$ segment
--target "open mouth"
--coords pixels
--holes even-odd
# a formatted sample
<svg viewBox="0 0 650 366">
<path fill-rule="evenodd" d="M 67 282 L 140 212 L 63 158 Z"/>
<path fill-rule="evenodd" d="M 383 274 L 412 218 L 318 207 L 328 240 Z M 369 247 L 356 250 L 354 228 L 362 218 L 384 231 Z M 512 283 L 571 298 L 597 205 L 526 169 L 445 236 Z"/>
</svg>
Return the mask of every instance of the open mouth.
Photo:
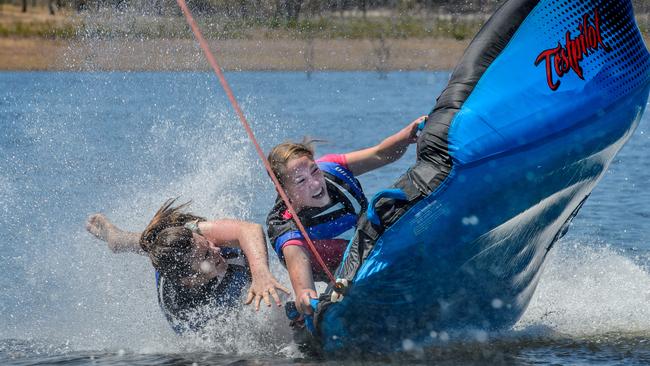
<svg viewBox="0 0 650 366">
<path fill-rule="evenodd" d="M 317 199 L 319 199 L 323 197 L 324 195 L 325 191 L 321 186 L 321 188 L 317 194 L 313 195 L 312 194 L 312 198 Z"/>
</svg>

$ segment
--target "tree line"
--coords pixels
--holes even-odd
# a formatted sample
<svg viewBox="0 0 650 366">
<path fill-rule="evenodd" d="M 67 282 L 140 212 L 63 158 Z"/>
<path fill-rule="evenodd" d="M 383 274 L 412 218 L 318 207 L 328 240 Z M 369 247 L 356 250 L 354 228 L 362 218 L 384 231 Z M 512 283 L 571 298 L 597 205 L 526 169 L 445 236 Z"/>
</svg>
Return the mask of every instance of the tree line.
<svg viewBox="0 0 650 366">
<path fill-rule="evenodd" d="M 251 20 L 266 20 L 270 18 L 277 20 L 296 21 L 301 17 L 317 17 L 338 13 L 342 16 L 352 13 L 363 17 L 383 12 L 391 15 L 400 14 L 415 14 L 419 13 L 440 14 L 492 13 L 504 0 L 187 0 L 188 5 L 193 11 L 203 15 L 223 15 L 234 19 Z M 0 4 L 8 2 L 17 5 L 19 1 L 24 12 L 28 11 L 29 4 L 34 7 L 38 4 L 47 6 L 53 15 L 58 8 L 67 7 L 79 12 L 99 10 L 109 8 L 124 10 L 130 9 L 153 15 L 180 15 L 175 0 L 9 0 L 0 0 Z M 633 0 L 636 12 L 646 14 L 650 11 L 650 0 Z"/>
<path fill-rule="evenodd" d="M 492 12 L 502 0 L 465 0 L 461 1 L 445 0 L 187 0 L 188 6 L 196 12 L 203 14 L 218 14 L 245 19 L 252 18 L 262 18 L 270 16 L 282 17 L 286 20 L 296 20 L 301 16 L 321 16 L 327 13 L 332 13 L 350 11 L 357 11 L 364 16 L 377 9 L 385 10 L 410 11 L 425 10 L 439 12 L 465 13 L 470 12 Z M 0 3 L 22 4 L 23 11 L 27 11 L 28 7 L 47 6 L 54 10 L 64 7 L 71 8 L 79 12 L 97 10 L 111 7 L 120 10 L 131 8 L 158 15 L 170 15 L 177 12 L 175 0 L 8 0 L 0 0 Z"/>
</svg>

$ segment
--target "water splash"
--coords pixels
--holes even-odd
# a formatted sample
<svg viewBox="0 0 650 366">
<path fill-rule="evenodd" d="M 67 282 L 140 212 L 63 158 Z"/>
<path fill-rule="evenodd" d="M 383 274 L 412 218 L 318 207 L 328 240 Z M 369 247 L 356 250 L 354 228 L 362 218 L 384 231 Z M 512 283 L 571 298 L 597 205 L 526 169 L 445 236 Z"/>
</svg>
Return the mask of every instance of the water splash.
<svg viewBox="0 0 650 366">
<path fill-rule="evenodd" d="M 514 329 L 525 329 L 530 327 L 541 326 L 561 334 L 578 337 L 616 333 L 647 333 L 650 328 L 650 309 L 647 305 L 650 300 L 650 274 L 642 266 L 642 258 L 637 257 L 637 261 L 625 254 L 621 250 L 607 246 L 590 246 L 582 240 L 562 241 L 550 255 L 536 292 L 527 310 Z"/>
<path fill-rule="evenodd" d="M 0 194 L 5 210 L 11 212 L 3 229 L 3 243 L 14 243 L 1 254 L 9 276 L 2 276 L 0 339 L 26 340 L 28 344 L 40 344 L 41 340 L 60 352 L 87 350 L 124 350 L 142 353 L 163 353 L 202 349 L 238 353 L 276 353 L 286 346 L 288 335 L 282 309 L 264 309 L 256 314 L 249 307 L 217 323 L 205 335 L 179 339 L 171 330 L 158 308 L 152 267 L 146 257 L 131 254 L 115 255 L 83 229 L 84 218 L 94 211 L 102 211 L 121 228 L 134 231 L 142 229 L 162 202 L 171 197 L 194 200 L 192 211 L 208 218 L 232 217 L 260 221 L 260 196 L 268 198 L 263 207 L 271 206 L 273 194 L 242 130 L 219 103 L 211 104 L 212 95 L 193 99 L 199 105 L 174 117 L 166 113 L 174 105 L 165 105 L 133 118 L 123 112 L 151 106 L 138 100 L 122 99 L 120 108 L 107 109 L 101 124 L 87 125 L 87 115 L 100 115 L 104 107 L 102 102 L 80 111 L 72 105 L 58 110 L 59 116 L 47 112 L 57 100 L 54 89 L 25 115 L 21 134 L 25 141 L 12 168 L 16 173 L 0 179 Z M 108 77 L 104 84 L 81 83 L 79 93 L 92 94 L 97 87 L 112 96 L 112 78 Z M 260 130 L 271 137 L 284 125 L 280 120 Z M 21 166 L 28 172 L 27 184 L 16 186 Z M 275 259 L 272 269 L 285 284 L 289 282 Z M 47 172 L 37 176 L 36 171 Z"/>
</svg>

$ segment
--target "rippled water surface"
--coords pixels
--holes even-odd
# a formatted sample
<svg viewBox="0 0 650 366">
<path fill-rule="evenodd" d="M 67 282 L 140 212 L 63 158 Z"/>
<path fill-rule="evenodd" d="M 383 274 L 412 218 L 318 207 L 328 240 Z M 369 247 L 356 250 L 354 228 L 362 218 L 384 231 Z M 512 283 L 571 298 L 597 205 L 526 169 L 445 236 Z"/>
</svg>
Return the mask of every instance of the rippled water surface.
<svg viewBox="0 0 650 366">
<path fill-rule="evenodd" d="M 208 217 L 236 217 L 262 223 L 274 197 L 273 188 L 214 77 L 207 73 L 0 73 L 0 290 L 0 364 L 272 364 L 303 363 L 338 364 L 334 361 L 305 358 L 293 346 L 281 311 L 266 309 L 256 314 L 248 308 L 221 320 L 205 337 L 181 338 L 174 335 L 158 309 L 151 266 L 143 256 L 114 254 L 82 229 L 86 215 L 100 210 L 125 229 L 141 230 L 160 203 L 171 196 L 194 200 L 193 211 Z M 470 341 L 444 340 L 439 346 L 372 361 L 453 364 L 637 364 L 650 362 L 650 190 L 650 123 L 645 115 L 636 133 L 615 159 L 568 232 L 552 251 L 536 293 L 526 313 L 512 330 L 498 334 L 480 334 Z M 345 152 L 374 144 L 420 115 L 428 113 L 450 74 L 443 72 L 389 73 L 385 79 L 366 72 L 314 73 L 309 80 L 304 73 L 228 73 L 227 75 L 265 151 L 280 141 L 307 135 L 327 141 L 318 147 L 318 153 Z M 393 181 L 415 158 L 412 149 L 401 161 L 360 178 L 369 195 Z M 289 281 L 276 260 L 272 269 L 285 282 Z M 350 364 L 362 362 L 351 355 Z"/>
</svg>

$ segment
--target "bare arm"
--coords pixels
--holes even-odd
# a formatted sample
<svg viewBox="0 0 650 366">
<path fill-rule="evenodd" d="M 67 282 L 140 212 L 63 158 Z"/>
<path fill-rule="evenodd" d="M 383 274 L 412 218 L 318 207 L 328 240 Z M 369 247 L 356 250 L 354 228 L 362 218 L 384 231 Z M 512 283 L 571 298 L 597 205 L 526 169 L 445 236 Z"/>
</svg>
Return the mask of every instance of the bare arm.
<svg viewBox="0 0 650 366">
<path fill-rule="evenodd" d="M 242 249 L 248 261 L 253 274 L 269 271 L 268 262 L 268 258 L 264 233 L 261 225 L 243 221 L 228 219 L 220 219 L 220 220 L 200 222 L 198 225 L 202 235 L 209 240 L 221 247 L 238 247 Z"/>
<path fill-rule="evenodd" d="M 139 242 L 141 233 L 124 231 L 116 226 L 102 214 L 95 214 L 88 217 L 86 224 L 86 230 L 92 234 L 97 238 L 106 242 L 110 250 L 115 253 L 130 252 L 145 255 L 145 253 L 140 246 Z"/>
<path fill-rule="evenodd" d="M 246 304 L 252 303 L 255 298 L 256 309 L 258 309 L 262 298 L 269 307 L 271 305 L 269 295 L 273 298 L 278 306 L 282 305 L 276 289 L 289 293 L 289 291 L 276 280 L 269 270 L 265 236 L 261 225 L 244 221 L 225 219 L 207 222 L 199 222 L 199 228 L 203 236 L 218 246 L 240 247 L 245 254 L 251 270 L 253 281 L 247 297 Z"/>
<path fill-rule="evenodd" d="M 417 138 L 416 134 L 418 124 L 424 120 L 426 116 L 422 116 L 408 124 L 407 126 L 395 134 L 387 138 L 377 145 L 369 148 L 356 151 L 345 154 L 348 166 L 354 175 L 360 175 L 378 168 L 398 160 L 406 152 L 408 145 L 416 142 Z"/>
<path fill-rule="evenodd" d="M 288 245 L 282 249 L 285 260 L 296 299 L 298 310 L 302 313 L 310 314 L 312 311 L 310 304 L 310 298 L 318 298 L 313 279 L 311 264 L 307 251 L 304 247 L 295 245 Z"/>
</svg>

